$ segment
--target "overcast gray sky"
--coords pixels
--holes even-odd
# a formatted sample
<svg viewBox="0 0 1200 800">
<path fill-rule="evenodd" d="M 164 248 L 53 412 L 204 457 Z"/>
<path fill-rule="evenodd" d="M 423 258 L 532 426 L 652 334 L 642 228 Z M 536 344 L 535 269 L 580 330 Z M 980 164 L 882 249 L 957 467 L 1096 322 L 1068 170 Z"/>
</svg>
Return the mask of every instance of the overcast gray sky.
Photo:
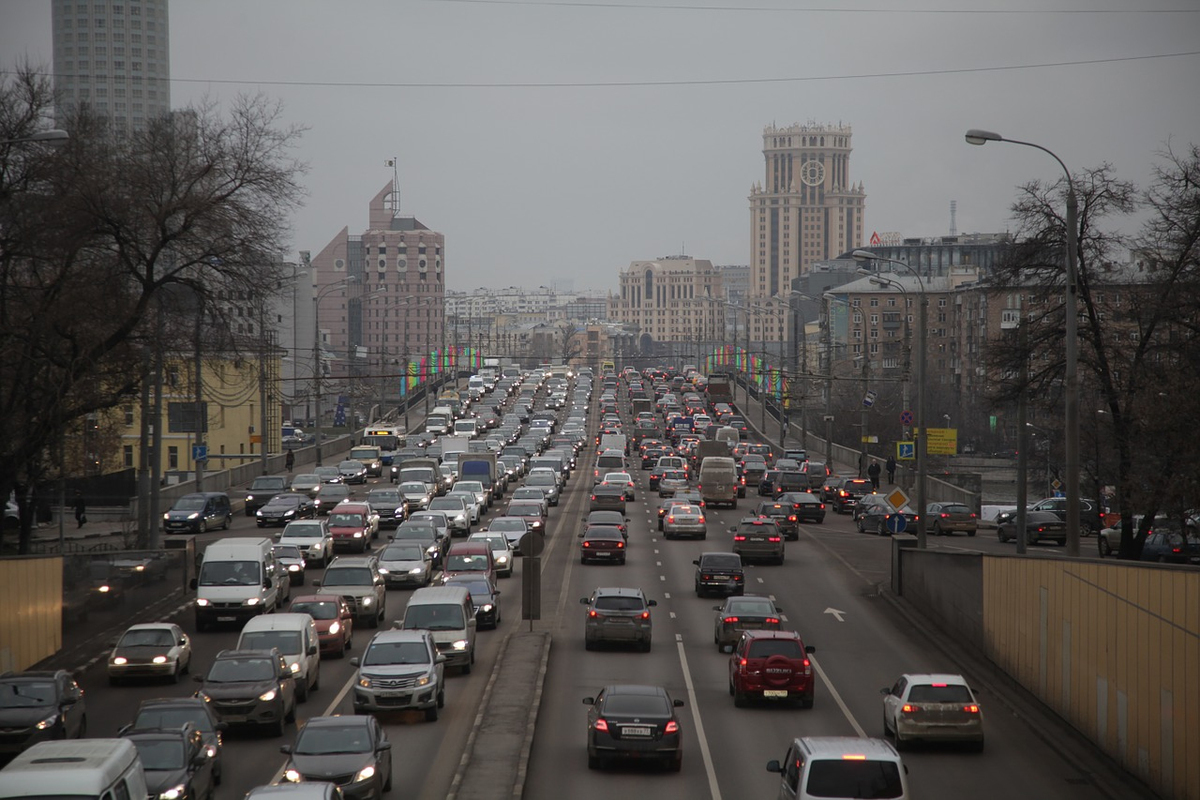
<svg viewBox="0 0 1200 800">
<path fill-rule="evenodd" d="M 748 190 L 763 177 L 761 134 L 765 124 L 845 122 L 854 128 L 851 177 L 866 189 L 866 231 L 897 231 L 906 236 L 945 235 L 949 228 L 949 202 L 957 199 L 959 232 L 1005 230 L 1016 184 L 1059 175 L 1050 157 L 1012 145 L 967 146 L 962 133 L 975 126 L 1052 148 L 1075 172 L 1108 160 L 1124 180 L 1147 181 L 1158 149 L 1200 141 L 1200 56 L 1153 57 L 1200 50 L 1198 0 L 680 0 L 676 2 L 521 2 L 493 0 L 361 0 L 352 3 L 299 0 L 172 0 L 170 8 L 172 103 L 179 108 L 206 96 L 219 100 L 259 90 L 284 102 L 288 119 L 309 127 L 298 155 L 310 164 L 307 204 L 292 219 L 295 248 L 317 251 L 345 224 L 356 234 L 367 224 L 367 202 L 392 175 L 384 160 L 398 157 L 403 210 L 446 235 L 449 289 L 560 284 L 608 291 L 630 261 L 682 252 L 722 265 L 749 262 Z M 51 68 L 50 3 L 45 0 L 0 0 L 0 65 L 8 70 L 23 56 Z"/>
</svg>

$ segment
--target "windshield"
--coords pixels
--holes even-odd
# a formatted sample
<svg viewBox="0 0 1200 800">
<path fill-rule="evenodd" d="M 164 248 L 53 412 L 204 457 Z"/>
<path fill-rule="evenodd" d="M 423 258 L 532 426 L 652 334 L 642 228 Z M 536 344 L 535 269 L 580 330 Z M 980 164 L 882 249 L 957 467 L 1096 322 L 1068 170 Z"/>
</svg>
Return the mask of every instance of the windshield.
<svg viewBox="0 0 1200 800">
<path fill-rule="evenodd" d="M 149 770 L 174 770 L 184 768 L 184 750 L 182 741 L 176 740 L 140 740 L 134 739 L 134 743 L 139 755 L 144 769 Z"/>
<path fill-rule="evenodd" d="M 381 561 L 393 562 L 402 561 L 420 561 L 424 559 L 425 551 L 421 546 L 405 545 L 393 545 L 386 548 L 380 557 Z"/>
<path fill-rule="evenodd" d="M 430 510 L 447 511 L 452 511 L 461 514 L 465 508 L 462 500 L 458 498 L 440 498 L 434 500 L 430 505 Z"/>
<path fill-rule="evenodd" d="M 373 459 L 379 457 L 374 448 L 353 448 L 349 454 L 351 458 L 356 460 L 365 459 Z"/>
<path fill-rule="evenodd" d="M 292 538 L 322 538 L 322 527 L 318 524 L 293 524 L 288 525 L 284 530 L 283 537 Z"/>
<path fill-rule="evenodd" d="M 651 695 L 609 695 L 605 700 L 603 710 L 605 714 L 625 715 L 672 716 L 671 707 L 663 697 Z"/>
<path fill-rule="evenodd" d="M 330 620 L 338 618 L 338 610 L 337 606 L 334 602 L 326 601 L 315 601 L 311 602 L 301 602 L 293 603 L 290 610 L 294 613 L 305 613 L 311 616 L 315 620 Z"/>
<path fill-rule="evenodd" d="M 347 726 L 322 726 L 307 726 L 303 728 L 295 744 L 294 751 L 295 755 L 321 755 L 371 752 L 371 745 L 367 728 L 363 725 Z"/>
<path fill-rule="evenodd" d="M 537 473 L 535 474 L 530 474 L 527 479 L 527 483 L 531 485 L 554 485 L 558 482 L 552 473 Z"/>
<path fill-rule="evenodd" d="M 594 607 L 600 610 L 623 611 L 641 611 L 646 605 L 640 597 L 615 596 L 607 595 L 595 598 Z"/>
<path fill-rule="evenodd" d="M 540 517 L 541 513 L 541 505 L 524 504 L 511 504 L 506 512 L 510 516 L 536 516 Z"/>
<path fill-rule="evenodd" d="M 206 504 L 206 499 L 202 497 L 195 497 L 185 496 L 177 501 L 173 506 L 173 510 L 185 510 L 189 511 L 194 510 L 200 510 L 204 508 Z"/>
<path fill-rule="evenodd" d="M 293 545 L 276 545 L 272 547 L 272 551 L 277 557 L 285 559 L 298 560 L 303 558 L 299 548 Z"/>
<path fill-rule="evenodd" d="M 792 659 L 804 659 L 804 653 L 798 641 L 787 639 L 766 639 L 751 642 L 748 658 L 768 658 L 772 656 L 779 655 Z"/>
<path fill-rule="evenodd" d="M 364 567 L 341 567 L 327 569 L 324 577 L 323 586 L 369 586 L 373 583 L 371 569 Z"/>
<path fill-rule="evenodd" d="M 898 765 L 892 761 L 848 760 L 813 760 L 805 789 L 809 796 L 816 797 L 870 799 L 881 799 L 902 797 L 903 791 Z"/>
<path fill-rule="evenodd" d="M 775 609 L 772 603 L 766 600 L 736 600 L 730 602 L 728 606 L 728 613 L 735 615 L 775 616 Z"/>
<path fill-rule="evenodd" d="M 362 665 L 367 666 L 411 664 L 429 664 L 429 655 L 426 645 L 419 642 L 385 642 L 373 644 L 369 646 L 363 658 Z"/>
<path fill-rule="evenodd" d="M 490 531 L 523 531 L 527 530 L 527 525 L 524 520 L 508 518 L 496 518 L 491 523 L 489 527 Z"/>
<path fill-rule="evenodd" d="M 404 627 L 410 629 L 447 630 L 457 630 L 466 627 L 461 607 L 453 604 L 424 605 L 408 606 L 404 620 Z"/>
<path fill-rule="evenodd" d="M 285 490 L 285 479 L 281 477 L 276 477 L 270 476 L 268 477 L 261 477 L 254 480 L 250 488 L 251 491 Z"/>
<path fill-rule="evenodd" d="M 259 682 L 272 680 L 275 676 L 275 667 L 272 661 L 266 658 L 243 658 L 241 659 L 220 659 L 213 663 L 206 677 L 206 681 L 212 683 L 237 682 L 247 682 L 252 681 Z"/>
<path fill-rule="evenodd" d="M 198 579 L 198 585 L 209 586 L 255 586 L 260 582 L 260 564 L 254 561 L 204 561 Z"/>
<path fill-rule="evenodd" d="M 328 524 L 332 527 L 364 527 L 365 523 L 363 515 L 359 514 L 345 513 L 335 513 L 330 515 Z"/>
<path fill-rule="evenodd" d="M 0 708 L 12 708 L 46 706 L 53 704 L 56 696 L 54 683 L 48 682 L 13 681 L 0 684 Z"/>
<path fill-rule="evenodd" d="M 451 554 L 448 558 L 445 566 L 445 570 L 450 571 L 486 571 L 489 567 L 489 560 L 487 556 L 477 555 Z"/>
<path fill-rule="evenodd" d="M 284 654 L 295 654 L 301 652 L 301 638 L 299 633 L 294 631 L 260 631 L 256 632 L 244 632 L 239 643 L 239 649 L 268 650 L 274 647 Z"/>
<path fill-rule="evenodd" d="M 373 491 L 368 494 L 368 502 L 379 505 L 395 504 L 398 505 L 401 500 L 399 491 Z"/>
<path fill-rule="evenodd" d="M 427 490 L 424 483 L 412 481 L 400 484 L 399 487 L 399 492 L 406 495 L 410 494 L 421 495 L 425 494 Z"/>
<path fill-rule="evenodd" d="M 210 733 L 215 730 L 207 714 L 201 708 L 185 707 L 178 708 L 152 708 L 139 713 L 133 724 L 133 728 L 138 729 L 167 728 L 177 728 L 189 722 L 193 723 L 200 732 Z"/>
<path fill-rule="evenodd" d="M 137 629 L 127 631 L 118 642 L 118 647 L 154 646 L 163 647 L 172 647 L 175 643 L 175 638 L 172 632 L 166 629 Z"/>
</svg>

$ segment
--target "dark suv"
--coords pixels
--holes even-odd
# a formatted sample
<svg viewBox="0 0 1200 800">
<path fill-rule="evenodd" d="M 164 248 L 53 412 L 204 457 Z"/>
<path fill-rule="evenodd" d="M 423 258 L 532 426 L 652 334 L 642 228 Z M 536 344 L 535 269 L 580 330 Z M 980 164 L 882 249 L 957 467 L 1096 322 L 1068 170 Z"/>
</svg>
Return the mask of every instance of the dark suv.
<svg viewBox="0 0 1200 800">
<path fill-rule="evenodd" d="M 648 600 L 640 589 L 626 588 L 597 588 L 590 597 L 581 598 L 580 603 L 588 607 L 585 622 L 585 649 L 592 651 L 599 642 L 608 641 L 636 644 L 644 653 L 651 650 L 652 626 L 650 607 L 656 606 L 656 600 Z"/>
<path fill-rule="evenodd" d="M 778 501 L 762 501 L 758 505 L 754 513 L 760 517 L 766 517 L 774 520 L 779 531 L 786 539 L 793 540 L 798 539 L 799 527 L 797 517 L 793 512 L 792 504 Z"/>
<path fill-rule="evenodd" d="M 178 727 L 149 729 L 129 729 L 122 732 L 121 736 L 130 740 L 139 752 L 149 797 L 207 798 L 212 796 L 216 782 L 215 766 L 199 730 L 189 722 Z"/>
<path fill-rule="evenodd" d="M 123 735 L 126 731 L 159 728 L 176 728 L 189 724 L 199 731 L 209 759 L 213 761 L 214 783 L 221 784 L 223 759 L 222 738 L 220 734 L 227 726 L 219 720 L 207 701 L 193 697 L 151 699 L 142 701 L 133 722 L 120 730 L 118 734 Z"/>
<path fill-rule="evenodd" d="M 64 670 L 51 671 L 30 671 L 0 675 L 0 757 L 18 754 L 39 742 L 54 739 L 81 738 L 86 736 L 87 720 L 83 692 L 70 673 Z"/>
<path fill-rule="evenodd" d="M 247 489 L 245 500 L 245 516 L 253 516 L 261 508 L 277 495 L 288 491 L 287 479 L 282 476 L 265 475 L 257 477 Z"/>
<path fill-rule="evenodd" d="M 268 726 L 276 736 L 283 736 L 287 723 L 295 722 L 296 702 L 296 681 L 285 660 L 276 648 L 269 650 L 224 650 L 217 655 L 206 675 L 193 678 L 202 685 L 195 696 L 207 700 L 219 719 L 230 725 Z"/>
<path fill-rule="evenodd" d="M 863 496 L 873 493 L 873 485 L 869 479 L 853 478 L 846 478 L 836 490 L 830 502 L 836 512 L 840 514 L 848 512 Z"/>
<path fill-rule="evenodd" d="M 811 708 L 814 702 L 815 680 L 808 655 L 815 652 L 815 647 L 805 645 L 798 633 L 790 631 L 750 630 L 743 633 L 729 660 L 729 692 L 738 708 L 744 706 L 751 697 L 768 701 L 792 702 L 804 708 Z"/>
</svg>

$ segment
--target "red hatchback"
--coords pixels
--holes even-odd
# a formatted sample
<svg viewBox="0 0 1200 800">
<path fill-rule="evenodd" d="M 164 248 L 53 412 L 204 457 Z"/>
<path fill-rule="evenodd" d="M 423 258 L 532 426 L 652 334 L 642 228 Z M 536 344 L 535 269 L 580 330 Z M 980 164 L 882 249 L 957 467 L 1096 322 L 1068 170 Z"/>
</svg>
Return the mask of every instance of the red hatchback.
<svg viewBox="0 0 1200 800">
<path fill-rule="evenodd" d="M 816 652 L 814 647 L 806 646 L 796 631 L 751 630 L 744 631 L 729 660 L 729 692 L 734 698 L 735 706 L 744 707 L 750 698 L 781 702 L 792 702 L 804 708 L 811 708 L 814 702 L 815 678 L 808 654 Z"/>
</svg>

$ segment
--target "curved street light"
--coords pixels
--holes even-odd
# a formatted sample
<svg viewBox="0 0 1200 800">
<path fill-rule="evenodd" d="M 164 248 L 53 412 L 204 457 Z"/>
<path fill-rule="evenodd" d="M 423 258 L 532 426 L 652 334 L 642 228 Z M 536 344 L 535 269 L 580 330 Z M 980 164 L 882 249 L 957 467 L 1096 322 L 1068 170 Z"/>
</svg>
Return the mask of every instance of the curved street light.
<svg viewBox="0 0 1200 800">
<path fill-rule="evenodd" d="M 355 275 L 350 275 L 345 278 L 330 284 L 321 289 L 314 297 L 314 325 L 313 352 L 315 395 L 314 402 L 316 418 L 315 435 L 315 446 L 316 466 L 322 466 L 322 432 L 321 385 L 323 374 L 323 366 L 321 362 L 320 349 L 319 306 L 321 300 L 338 289 L 343 289 L 348 284 L 357 282 L 359 278 Z"/>
</svg>

